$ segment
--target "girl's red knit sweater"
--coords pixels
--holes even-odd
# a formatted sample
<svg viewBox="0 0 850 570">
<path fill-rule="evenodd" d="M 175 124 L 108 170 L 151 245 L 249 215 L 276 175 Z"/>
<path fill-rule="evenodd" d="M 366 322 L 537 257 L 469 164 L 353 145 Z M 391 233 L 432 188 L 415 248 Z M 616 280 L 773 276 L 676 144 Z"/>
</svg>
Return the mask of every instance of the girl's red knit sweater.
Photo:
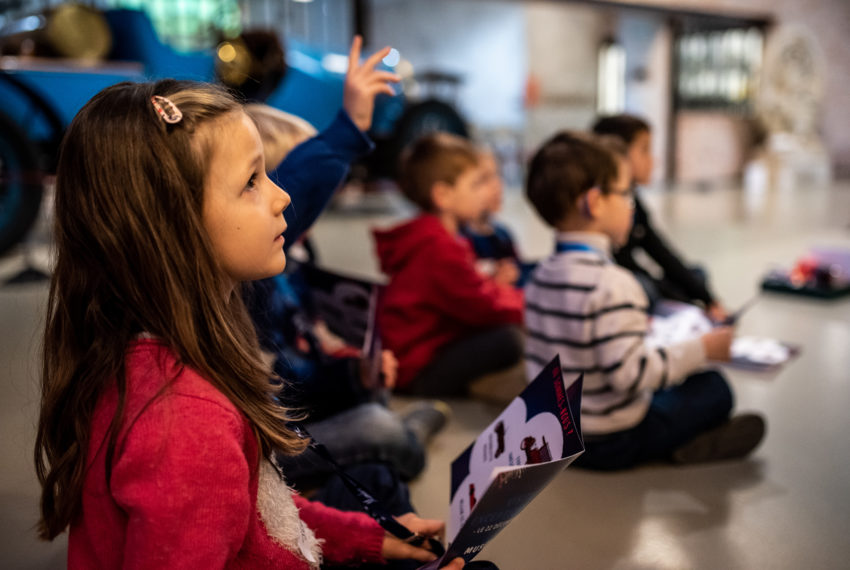
<svg viewBox="0 0 850 570">
<path fill-rule="evenodd" d="M 384 531 L 364 513 L 344 513 L 304 499 L 290 491 L 266 462 L 258 466 L 258 443 L 248 421 L 224 395 L 193 370 L 179 364 L 173 352 L 158 340 L 146 339 L 134 343 L 127 352 L 127 389 L 125 413 L 112 460 L 111 477 L 107 483 L 106 468 L 107 431 L 117 406 L 117 389 L 108 390 L 98 402 L 93 419 L 81 514 L 70 528 L 68 568 L 170 568 L 253 568 L 302 569 L 316 568 L 321 557 L 328 563 L 380 562 Z"/>
</svg>

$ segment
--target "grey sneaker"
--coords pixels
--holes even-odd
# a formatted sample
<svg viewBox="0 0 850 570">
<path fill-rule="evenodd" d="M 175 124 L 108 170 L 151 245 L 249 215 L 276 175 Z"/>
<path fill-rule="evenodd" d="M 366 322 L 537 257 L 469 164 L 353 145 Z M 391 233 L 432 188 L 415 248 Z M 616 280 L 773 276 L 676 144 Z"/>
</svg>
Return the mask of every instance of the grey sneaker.
<svg viewBox="0 0 850 570">
<path fill-rule="evenodd" d="M 716 428 L 703 433 L 674 451 L 672 455 L 672 462 L 682 464 L 689 464 L 710 462 L 742 458 L 748 455 L 757 447 L 764 437 L 766 426 L 763 419 L 759 414 L 747 413 L 734 416 Z"/>
<path fill-rule="evenodd" d="M 413 404 L 400 414 L 405 425 L 413 431 L 419 441 L 424 445 L 437 433 L 445 426 L 451 414 L 451 409 L 445 402 L 438 400 L 429 400 Z"/>
</svg>

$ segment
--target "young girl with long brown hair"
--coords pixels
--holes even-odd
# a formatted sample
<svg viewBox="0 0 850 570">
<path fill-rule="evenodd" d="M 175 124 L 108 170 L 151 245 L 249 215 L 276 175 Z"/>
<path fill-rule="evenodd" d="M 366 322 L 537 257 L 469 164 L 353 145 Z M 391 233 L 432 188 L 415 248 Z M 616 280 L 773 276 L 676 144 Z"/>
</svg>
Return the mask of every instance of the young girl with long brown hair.
<svg viewBox="0 0 850 570">
<path fill-rule="evenodd" d="M 341 512 L 301 499 L 288 488 L 282 474 L 268 458 L 275 449 L 291 454 L 301 451 L 306 443 L 286 427 L 287 412 L 276 404 L 254 331 L 240 298 L 240 282 L 267 277 L 284 270 L 283 236 L 289 196 L 266 177 L 260 135 L 238 102 L 223 90 L 204 84 L 167 80 L 154 83 L 124 83 L 105 89 L 88 102 L 71 123 L 63 143 L 57 175 L 55 236 L 57 259 L 51 284 L 44 342 L 42 401 L 35 455 L 37 473 L 43 489 L 39 535 L 50 541 L 70 526 L 68 568 L 317 568 L 322 562 L 353 564 L 405 558 L 428 561 L 434 554 L 390 537 L 366 514 Z M 429 536 L 442 533 L 442 523 L 408 515 L 400 519 L 411 530 Z"/>
</svg>

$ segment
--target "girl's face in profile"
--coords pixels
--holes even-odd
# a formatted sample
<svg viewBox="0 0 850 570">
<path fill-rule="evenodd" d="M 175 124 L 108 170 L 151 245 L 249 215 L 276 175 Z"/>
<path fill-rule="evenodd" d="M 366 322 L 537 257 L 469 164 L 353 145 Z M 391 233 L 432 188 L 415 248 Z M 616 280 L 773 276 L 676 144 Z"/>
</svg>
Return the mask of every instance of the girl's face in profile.
<svg viewBox="0 0 850 570">
<path fill-rule="evenodd" d="M 290 202 L 289 195 L 269 179 L 266 173 L 260 136 L 253 122 L 244 112 L 228 114 L 211 126 L 208 134 L 212 141 L 212 153 L 204 195 L 203 220 L 218 261 L 234 285 L 242 281 L 255 280 L 275 275 L 283 271 L 286 263 L 283 233 L 287 227 L 283 212 Z"/>
</svg>

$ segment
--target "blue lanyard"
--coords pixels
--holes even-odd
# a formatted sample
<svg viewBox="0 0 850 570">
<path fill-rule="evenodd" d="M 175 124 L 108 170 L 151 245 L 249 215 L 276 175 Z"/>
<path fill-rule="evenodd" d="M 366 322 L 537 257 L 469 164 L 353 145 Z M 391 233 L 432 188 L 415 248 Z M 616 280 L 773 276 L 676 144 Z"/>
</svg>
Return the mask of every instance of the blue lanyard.
<svg viewBox="0 0 850 570">
<path fill-rule="evenodd" d="M 565 242 L 558 241 L 556 244 L 556 252 L 561 253 L 573 251 L 582 251 L 594 253 L 601 254 L 597 249 L 590 246 L 586 244 L 578 242 Z"/>
</svg>

